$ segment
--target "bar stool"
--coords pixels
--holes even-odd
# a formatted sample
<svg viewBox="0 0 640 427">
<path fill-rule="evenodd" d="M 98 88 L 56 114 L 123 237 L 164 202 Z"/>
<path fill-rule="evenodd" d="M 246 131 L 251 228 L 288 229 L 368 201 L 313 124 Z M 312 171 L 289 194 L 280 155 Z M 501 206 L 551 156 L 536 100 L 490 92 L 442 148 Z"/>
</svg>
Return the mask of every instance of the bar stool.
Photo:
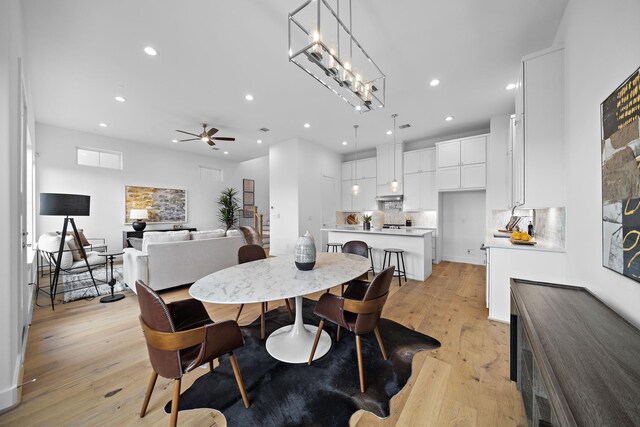
<svg viewBox="0 0 640 427">
<path fill-rule="evenodd" d="M 327 247 L 326 251 L 329 252 L 338 252 L 338 249 L 339 247 L 341 252 L 342 250 L 342 246 L 344 246 L 340 243 L 327 243 Z M 330 249 L 331 247 L 331 251 Z"/>
<path fill-rule="evenodd" d="M 370 246 L 368 246 L 369 257 L 371 264 L 371 269 L 368 271 L 371 271 L 373 275 L 374 276 L 375 276 L 375 272 L 373 260 L 372 251 L 372 247 Z"/>
<path fill-rule="evenodd" d="M 401 286 L 401 278 L 404 277 L 406 283 L 407 280 L 406 271 L 404 260 L 404 250 L 400 249 L 390 248 L 385 248 L 384 251 L 383 270 L 391 265 L 391 256 L 396 253 L 396 270 L 393 277 L 398 277 L 399 282 L 399 286 Z M 400 269 L 400 261 L 402 261 L 402 269 Z M 388 254 L 388 260 L 386 259 Z"/>
</svg>

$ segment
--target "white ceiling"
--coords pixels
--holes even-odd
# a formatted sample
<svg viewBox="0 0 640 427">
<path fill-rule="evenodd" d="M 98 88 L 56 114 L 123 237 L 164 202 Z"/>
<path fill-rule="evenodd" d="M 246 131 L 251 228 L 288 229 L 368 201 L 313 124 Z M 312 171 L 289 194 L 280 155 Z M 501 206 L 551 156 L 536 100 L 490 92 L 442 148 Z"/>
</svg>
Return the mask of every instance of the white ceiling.
<svg viewBox="0 0 640 427">
<path fill-rule="evenodd" d="M 224 158 L 222 151 L 212 151 L 200 140 L 179 145 L 170 143 L 173 138 L 181 139 L 175 128 L 199 133 L 201 121 L 221 129 L 217 136 L 236 136 L 236 142 L 218 142 L 218 146 L 229 151 L 228 159 L 243 160 L 268 154 L 268 145 L 297 136 L 342 153 L 353 152 L 353 124 L 359 124 L 358 149 L 366 149 L 394 139 L 385 132 L 392 128 L 391 113 L 399 113 L 398 124 L 411 123 L 411 128 L 398 131 L 398 140 L 413 141 L 487 128 L 490 116 L 513 112 L 514 93 L 504 88 L 516 78 L 521 56 L 551 45 L 568 0 L 455 0 L 353 1 L 353 33 L 387 76 L 387 106 L 383 109 L 361 115 L 290 62 L 287 55 L 287 17 L 303 0 L 194 0 L 182 1 L 160 0 L 24 0 L 27 47 L 27 70 L 37 122 Z M 147 44 L 157 48 L 158 56 L 148 57 L 142 50 Z M 112 98 L 120 92 L 128 101 L 120 104 Z M 436 88 L 428 85 L 433 77 L 442 81 Z M 265 135 L 257 130 L 263 126 L 272 130 Z M 244 100 L 248 92 L 256 98 L 251 102 Z M 451 123 L 443 120 L 448 114 L 456 117 Z M 99 128 L 100 121 L 108 124 L 108 128 Z M 302 128 L 305 122 L 312 124 L 309 129 Z"/>
</svg>

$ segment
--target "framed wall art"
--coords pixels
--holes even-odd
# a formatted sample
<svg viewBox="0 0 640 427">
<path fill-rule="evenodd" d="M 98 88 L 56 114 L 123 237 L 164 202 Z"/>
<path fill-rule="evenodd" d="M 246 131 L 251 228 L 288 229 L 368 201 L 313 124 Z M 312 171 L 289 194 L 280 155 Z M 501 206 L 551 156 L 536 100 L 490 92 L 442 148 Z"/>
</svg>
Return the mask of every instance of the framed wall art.
<svg viewBox="0 0 640 427">
<path fill-rule="evenodd" d="M 187 200 L 186 189 L 163 188 L 139 186 L 125 186 L 125 223 L 129 224 L 134 221 L 128 216 L 131 209 L 146 209 L 148 213 L 147 223 L 182 223 L 187 222 Z"/>
<path fill-rule="evenodd" d="M 640 67 L 620 85 L 601 105 L 601 161 L 602 183 L 602 242 L 603 266 L 640 282 Z"/>
</svg>

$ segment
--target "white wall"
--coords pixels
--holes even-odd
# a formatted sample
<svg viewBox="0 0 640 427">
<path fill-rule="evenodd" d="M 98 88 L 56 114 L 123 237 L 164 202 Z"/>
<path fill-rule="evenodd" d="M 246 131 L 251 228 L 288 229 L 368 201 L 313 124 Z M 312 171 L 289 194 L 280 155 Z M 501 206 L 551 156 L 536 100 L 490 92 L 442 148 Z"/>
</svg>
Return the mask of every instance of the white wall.
<svg viewBox="0 0 640 427">
<path fill-rule="evenodd" d="M 298 234 L 298 152 L 299 146 L 297 138 L 270 146 L 269 153 L 270 194 L 271 213 L 270 218 L 271 222 L 270 253 L 279 254 L 292 253 Z"/>
<path fill-rule="evenodd" d="M 322 199 L 322 176 L 334 177 L 336 184 L 341 180 L 341 155 L 312 143 L 298 138 L 270 146 L 270 201 L 273 208 L 271 218 L 271 252 L 275 254 L 280 253 L 292 253 L 298 237 L 308 230 L 315 237 L 317 249 L 321 249 Z M 336 206 L 340 205 L 340 188 L 336 185 L 334 196 Z"/>
<path fill-rule="evenodd" d="M 640 326 L 640 284 L 602 267 L 601 203 L 600 108 L 601 102 L 640 65 L 640 26 L 637 21 L 640 16 L 640 0 L 570 0 L 556 39 L 556 44 L 565 44 L 565 163 L 567 190 L 567 283 L 586 287 L 632 322 Z"/>
<path fill-rule="evenodd" d="M 487 173 L 486 196 L 486 228 L 489 232 L 493 232 L 491 220 L 492 214 L 492 210 L 500 210 L 511 209 L 511 172 L 507 154 L 509 149 L 510 119 L 510 115 L 492 117 L 490 121 L 491 132 L 490 136 L 487 140 L 488 144 L 487 149 Z"/>
<path fill-rule="evenodd" d="M 91 216 L 74 218 L 78 227 L 84 229 L 87 237 L 106 237 L 109 248 L 114 250 L 122 248 L 122 230 L 132 230 L 131 225 L 125 225 L 124 185 L 138 185 L 169 188 L 183 188 L 187 190 L 187 222 L 185 226 L 196 227 L 201 230 L 216 228 L 222 226 L 217 219 L 217 206 L 216 201 L 221 190 L 238 181 L 234 176 L 238 167 L 238 163 L 140 143 L 111 138 L 100 135 L 38 124 L 37 128 L 38 144 L 38 191 L 85 194 L 91 195 Z M 93 147 L 123 152 L 123 170 L 107 169 L 76 165 L 76 146 Z M 200 180 L 199 166 L 203 166 L 223 169 L 224 183 L 211 183 Z M 38 220 L 38 232 L 61 230 L 63 217 L 43 217 Z M 147 229 L 170 228 L 172 224 L 148 224 Z"/>
<path fill-rule="evenodd" d="M 484 264 L 485 259 L 484 252 L 479 250 L 485 239 L 485 191 L 460 191 L 458 192 L 447 192 L 441 193 L 442 203 L 441 201 L 442 230 L 439 230 L 438 239 L 442 239 L 442 259 L 446 261 L 460 262 L 476 264 Z"/>
<path fill-rule="evenodd" d="M 26 283 L 20 283 L 21 271 L 20 249 L 21 245 L 20 198 L 19 188 L 20 184 L 20 123 L 19 92 L 20 86 L 19 59 L 23 56 L 23 26 L 20 2 L 16 0 L 0 1 L 0 224 L 4 232 L 4 238 L 0 240 L 0 328 L 0 411 L 15 405 L 18 399 L 17 386 L 19 379 L 19 370 L 22 359 L 22 346 L 21 293 Z"/>
</svg>

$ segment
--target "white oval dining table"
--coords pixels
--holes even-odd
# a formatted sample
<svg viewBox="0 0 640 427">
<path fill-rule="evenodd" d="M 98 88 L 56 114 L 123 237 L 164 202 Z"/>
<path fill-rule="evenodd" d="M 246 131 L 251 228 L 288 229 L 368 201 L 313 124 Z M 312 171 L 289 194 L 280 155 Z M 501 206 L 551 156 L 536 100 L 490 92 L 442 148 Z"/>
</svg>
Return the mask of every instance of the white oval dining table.
<svg viewBox="0 0 640 427">
<path fill-rule="evenodd" d="M 244 304 L 271 301 L 295 297 L 295 320 L 293 324 L 282 327 L 270 334 L 266 342 L 266 348 L 271 356 L 281 361 L 291 363 L 302 363 L 307 362 L 318 326 L 304 324 L 302 316 L 302 306 L 303 296 L 330 288 L 358 277 L 369 270 L 371 264 L 367 258 L 352 254 L 334 253 L 318 253 L 316 263 L 311 271 L 301 271 L 295 267 L 293 255 L 278 256 L 233 266 L 210 274 L 198 280 L 190 287 L 189 292 L 192 297 L 203 302 L 221 304 Z M 331 348 L 331 340 L 328 334 L 323 331 L 313 360 L 325 355 Z"/>
</svg>

